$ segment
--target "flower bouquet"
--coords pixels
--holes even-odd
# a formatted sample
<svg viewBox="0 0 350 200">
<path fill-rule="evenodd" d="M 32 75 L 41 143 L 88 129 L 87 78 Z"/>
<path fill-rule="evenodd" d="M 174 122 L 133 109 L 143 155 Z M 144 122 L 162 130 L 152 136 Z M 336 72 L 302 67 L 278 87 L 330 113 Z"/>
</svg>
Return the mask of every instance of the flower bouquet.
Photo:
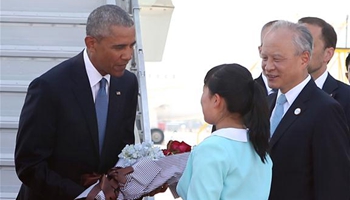
<svg viewBox="0 0 350 200">
<path fill-rule="evenodd" d="M 126 145 L 119 155 L 119 160 L 115 166 L 105 175 L 83 192 L 77 199 L 86 197 L 92 199 L 98 197 L 100 199 L 115 199 L 119 200 L 130 199 L 138 199 L 143 197 L 165 184 L 167 184 L 175 199 L 179 197 L 176 192 L 176 185 L 185 168 L 191 147 L 191 146 L 183 142 L 173 141 L 169 141 L 167 148 L 162 150 L 158 147 L 153 146 L 153 143 L 145 142 L 133 145 Z"/>
</svg>

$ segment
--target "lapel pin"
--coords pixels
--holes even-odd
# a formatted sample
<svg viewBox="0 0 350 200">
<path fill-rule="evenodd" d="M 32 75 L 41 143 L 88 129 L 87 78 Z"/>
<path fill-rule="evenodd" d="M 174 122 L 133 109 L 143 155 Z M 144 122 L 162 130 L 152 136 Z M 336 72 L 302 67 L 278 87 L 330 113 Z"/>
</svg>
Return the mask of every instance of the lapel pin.
<svg viewBox="0 0 350 200">
<path fill-rule="evenodd" d="M 331 96 L 329 97 L 333 97 L 333 93 L 329 95 Z"/>
<path fill-rule="evenodd" d="M 119 92 L 118 90 L 116 93 L 117 96 L 120 96 L 121 94 L 120 90 Z"/>
<path fill-rule="evenodd" d="M 294 112 L 295 115 L 299 115 L 301 113 L 301 109 L 300 108 L 296 108 Z"/>
</svg>

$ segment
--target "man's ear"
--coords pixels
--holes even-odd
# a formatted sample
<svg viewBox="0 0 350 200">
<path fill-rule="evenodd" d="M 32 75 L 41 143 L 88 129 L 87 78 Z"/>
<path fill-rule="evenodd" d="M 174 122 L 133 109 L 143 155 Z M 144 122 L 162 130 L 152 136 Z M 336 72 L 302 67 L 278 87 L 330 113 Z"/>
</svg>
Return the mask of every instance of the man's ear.
<svg viewBox="0 0 350 200">
<path fill-rule="evenodd" d="M 303 67 L 307 68 L 308 65 L 311 59 L 311 57 L 310 52 L 306 51 L 304 51 L 301 55 L 301 63 Z"/>
<path fill-rule="evenodd" d="M 90 36 L 86 36 L 85 39 L 85 44 L 89 52 L 92 52 L 90 53 L 94 52 L 96 43 L 97 43 L 97 41 L 94 37 Z"/>
<path fill-rule="evenodd" d="M 325 51 L 324 58 L 323 58 L 324 60 L 323 61 L 327 63 L 329 63 L 332 58 L 334 54 L 335 49 L 332 47 L 328 47 L 330 48 L 326 48 Z"/>
</svg>

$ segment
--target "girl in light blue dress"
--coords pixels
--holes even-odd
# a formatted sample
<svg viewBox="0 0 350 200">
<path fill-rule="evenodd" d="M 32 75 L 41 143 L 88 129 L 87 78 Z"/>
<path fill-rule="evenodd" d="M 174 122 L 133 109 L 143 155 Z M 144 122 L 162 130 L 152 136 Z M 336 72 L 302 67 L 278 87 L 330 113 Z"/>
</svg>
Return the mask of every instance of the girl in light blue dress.
<svg viewBox="0 0 350 200">
<path fill-rule="evenodd" d="M 223 64 L 210 69 L 204 79 L 203 93 L 201 99 L 201 103 L 205 121 L 216 126 L 216 130 L 212 134 L 193 149 L 189 158 L 184 172 L 176 188 L 178 193 L 183 200 L 268 200 L 272 174 L 272 162 L 268 154 L 268 141 L 270 136 L 269 113 L 266 97 L 260 85 L 254 81 L 250 72 L 244 67 L 238 64 Z"/>
</svg>

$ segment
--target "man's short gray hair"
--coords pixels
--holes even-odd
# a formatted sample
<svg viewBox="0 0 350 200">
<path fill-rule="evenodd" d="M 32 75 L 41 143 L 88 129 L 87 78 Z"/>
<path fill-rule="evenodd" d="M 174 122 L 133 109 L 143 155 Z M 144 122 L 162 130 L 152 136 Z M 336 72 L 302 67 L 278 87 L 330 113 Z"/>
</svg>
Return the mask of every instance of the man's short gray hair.
<svg viewBox="0 0 350 200">
<path fill-rule="evenodd" d="M 100 39 L 110 35 L 110 27 L 115 26 L 131 27 L 135 24 L 134 23 L 131 17 L 126 11 L 119 7 L 120 6 L 107 4 L 99 7 L 92 11 L 89 16 L 87 20 L 86 29 L 86 35 L 87 35 Z"/>
</svg>

